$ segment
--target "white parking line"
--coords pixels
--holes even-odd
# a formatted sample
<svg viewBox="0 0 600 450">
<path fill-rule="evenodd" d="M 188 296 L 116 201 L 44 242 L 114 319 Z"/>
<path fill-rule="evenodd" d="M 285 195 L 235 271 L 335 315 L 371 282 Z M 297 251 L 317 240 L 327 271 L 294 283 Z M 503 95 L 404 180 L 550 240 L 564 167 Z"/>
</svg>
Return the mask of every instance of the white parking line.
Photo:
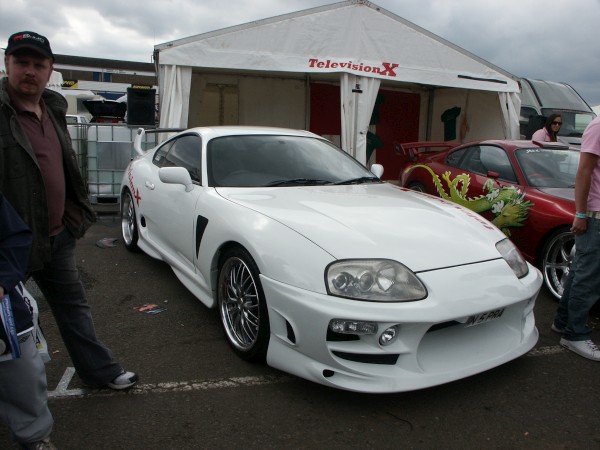
<svg viewBox="0 0 600 450">
<path fill-rule="evenodd" d="M 544 347 L 536 348 L 532 350 L 525 355 L 523 356 L 543 356 L 555 354 L 563 352 L 567 351 L 566 350 L 566 349 L 560 346 L 552 346 L 550 347 Z"/>
<path fill-rule="evenodd" d="M 110 389 L 97 389 L 85 388 L 69 389 L 68 387 L 75 373 L 75 368 L 68 367 L 62 377 L 55 390 L 49 391 L 48 396 L 52 399 L 87 396 L 87 395 L 102 396 L 110 396 L 124 394 L 144 394 L 174 392 L 194 391 L 227 388 L 244 387 L 274 384 L 292 381 L 297 378 L 285 374 L 250 377 L 238 377 L 204 381 L 174 382 L 140 384 L 129 390 L 125 391 L 117 391 Z M 526 357 L 546 356 L 560 353 L 566 350 L 559 346 L 546 347 L 536 348 L 524 355 Z"/>
<path fill-rule="evenodd" d="M 132 394 L 142 394 L 207 390 L 214 389 L 274 384 L 291 381 L 295 378 L 286 374 L 278 375 L 274 375 L 250 377 L 238 377 L 203 381 L 173 382 L 142 384 L 138 384 L 133 388 L 126 391 L 117 391 L 110 389 L 97 389 L 87 388 L 67 389 L 75 372 L 74 368 L 68 367 L 55 390 L 48 392 L 48 397 L 52 399 L 74 397 L 79 397 L 88 395 L 101 396 L 111 396 L 125 393 Z"/>
</svg>

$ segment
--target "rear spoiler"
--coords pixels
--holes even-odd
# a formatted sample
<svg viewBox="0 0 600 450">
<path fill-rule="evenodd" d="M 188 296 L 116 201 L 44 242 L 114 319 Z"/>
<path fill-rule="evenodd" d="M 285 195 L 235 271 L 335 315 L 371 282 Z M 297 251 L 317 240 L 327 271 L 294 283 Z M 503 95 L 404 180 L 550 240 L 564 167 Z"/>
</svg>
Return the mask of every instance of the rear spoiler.
<svg viewBox="0 0 600 450">
<path fill-rule="evenodd" d="M 133 145 L 134 149 L 139 155 L 144 155 L 145 151 L 142 146 L 143 139 L 146 133 L 173 133 L 178 132 L 185 131 L 185 128 L 177 128 L 149 129 L 147 130 L 143 128 L 138 128 L 134 141 Z"/>
<path fill-rule="evenodd" d="M 396 152 L 396 153 L 414 162 L 420 153 L 433 153 L 441 151 L 445 151 L 456 146 L 457 144 L 444 141 L 423 141 L 419 142 L 404 143 L 394 147 Z M 430 150 L 435 148 L 437 150 Z"/>
</svg>

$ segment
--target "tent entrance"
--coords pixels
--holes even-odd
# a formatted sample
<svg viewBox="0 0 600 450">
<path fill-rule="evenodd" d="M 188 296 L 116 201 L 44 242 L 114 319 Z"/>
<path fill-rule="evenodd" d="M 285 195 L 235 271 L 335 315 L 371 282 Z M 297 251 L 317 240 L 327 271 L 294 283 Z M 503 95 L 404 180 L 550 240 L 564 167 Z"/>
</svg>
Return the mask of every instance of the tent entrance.
<svg viewBox="0 0 600 450">
<path fill-rule="evenodd" d="M 417 93 L 410 93 L 385 89 L 380 89 L 375 104 L 367 137 L 367 145 L 368 165 L 376 162 L 384 165 L 385 171 L 382 179 L 397 181 L 401 167 L 401 161 L 394 149 L 396 144 L 406 142 L 413 142 L 419 139 L 419 125 L 421 101 L 421 95 Z M 339 146 L 341 141 L 340 96 L 340 85 L 316 83 L 310 84 L 310 126 L 309 130 L 327 138 Z"/>
</svg>

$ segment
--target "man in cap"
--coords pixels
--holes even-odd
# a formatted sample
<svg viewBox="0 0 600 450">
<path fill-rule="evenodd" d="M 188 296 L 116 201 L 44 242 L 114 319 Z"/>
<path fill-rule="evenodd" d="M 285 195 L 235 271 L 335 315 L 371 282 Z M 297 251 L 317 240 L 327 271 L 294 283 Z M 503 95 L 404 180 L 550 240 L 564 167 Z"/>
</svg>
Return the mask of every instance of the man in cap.
<svg viewBox="0 0 600 450">
<path fill-rule="evenodd" d="M 121 390 L 132 387 L 139 380 L 135 373 L 126 371 L 113 359 L 111 351 L 97 339 L 90 308 L 87 303 L 74 256 L 76 238 L 81 238 L 96 218 L 87 197 L 87 190 L 82 178 L 66 125 L 67 102 L 62 95 L 45 88 L 53 70 L 54 56 L 47 38 L 31 31 L 21 31 L 10 36 L 5 51 L 6 76 L 0 83 L 0 190 L 33 232 L 33 243 L 28 269 L 49 304 L 75 368 L 83 383 L 92 387 L 108 387 Z"/>
</svg>

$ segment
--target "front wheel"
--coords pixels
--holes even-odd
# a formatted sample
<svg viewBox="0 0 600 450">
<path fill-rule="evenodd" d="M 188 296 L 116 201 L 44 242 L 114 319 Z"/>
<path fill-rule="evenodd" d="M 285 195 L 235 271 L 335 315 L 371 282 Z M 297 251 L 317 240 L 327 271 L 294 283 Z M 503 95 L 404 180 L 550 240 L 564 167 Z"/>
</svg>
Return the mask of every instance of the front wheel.
<svg viewBox="0 0 600 450">
<path fill-rule="evenodd" d="M 122 196 L 121 201 L 121 225 L 122 237 L 126 248 L 130 251 L 137 251 L 138 249 L 137 243 L 139 237 L 134 203 L 130 192 L 126 191 Z"/>
<path fill-rule="evenodd" d="M 541 264 L 545 283 L 550 292 L 556 299 L 560 299 L 564 290 L 564 285 L 568 276 L 572 259 L 575 253 L 575 239 L 573 235 L 567 227 L 558 230 L 551 234 L 545 243 L 541 257 Z"/>
<path fill-rule="evenodd" d="M 218 307 L 223 328 L 229 344 L 236 354 L 243 359 L 253 361 L 265 361 L 270 335 L 270 328 L 266 302 L 260 281 L 258 268 L 248 252 L 241 248 L 234 248 L 226 251 L 220 258 L 217 295 Z"/>
</svg>

